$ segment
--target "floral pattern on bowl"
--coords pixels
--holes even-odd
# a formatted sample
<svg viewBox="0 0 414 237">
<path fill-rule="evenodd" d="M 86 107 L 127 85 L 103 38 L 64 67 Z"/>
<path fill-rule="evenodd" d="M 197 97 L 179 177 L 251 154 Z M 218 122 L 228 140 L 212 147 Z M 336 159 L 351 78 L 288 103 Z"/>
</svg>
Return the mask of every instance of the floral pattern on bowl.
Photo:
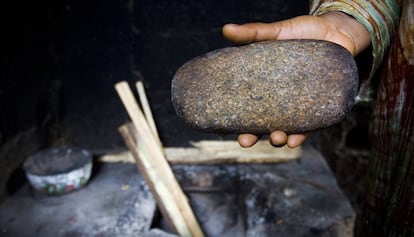
<svg viewBox="0 0 414 237">
<path fill-rule="evenodd" d="M 41 151 L 30 157 L 24 162 L 23 167 L 26 173 L 26 176 L 32 187 L 36 190 L 49 195 L 57 195 L 66 193 L 80 188 L 86 185 L 91 175 L 92 165 L 92 154 L 88 151 L 83 149 L 68 147 L 62 148 L 51 148 Z"/>
</svg>

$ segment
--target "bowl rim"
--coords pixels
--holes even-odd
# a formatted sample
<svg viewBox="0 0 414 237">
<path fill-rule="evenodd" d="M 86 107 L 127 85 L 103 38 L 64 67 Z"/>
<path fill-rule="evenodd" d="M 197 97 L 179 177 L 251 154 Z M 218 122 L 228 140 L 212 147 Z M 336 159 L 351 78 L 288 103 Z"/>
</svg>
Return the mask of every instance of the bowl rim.
<svg viewBox="0 0 414 237">
<path fill-rule="evenodd" d="M 63 175 L 82 168 L 91 163 L 92 163 L 92 153 L 88 150 L 83 148 L 72 146 L 66 146 L 62 147 L 53 147 L 42 149 L 29 156 L 23 163 L 22 167 L 25 173 L 41 177 L 46 177 L 50 176 Z M 75 154 L 80 153 L 81 155 L 78 161 L 74 164 L 70 166 L 67 170 L 63 171 L 52 171 L 47 173 L 45 172 L 38 172 L 32 169 L 35 161 L 41 159 L 44 155 L 55 152 L 64 151 L 68 151 L 69 149 L 71 154 Z M 52 154 L 57 156 L 59 154 Z"/>
</svg>

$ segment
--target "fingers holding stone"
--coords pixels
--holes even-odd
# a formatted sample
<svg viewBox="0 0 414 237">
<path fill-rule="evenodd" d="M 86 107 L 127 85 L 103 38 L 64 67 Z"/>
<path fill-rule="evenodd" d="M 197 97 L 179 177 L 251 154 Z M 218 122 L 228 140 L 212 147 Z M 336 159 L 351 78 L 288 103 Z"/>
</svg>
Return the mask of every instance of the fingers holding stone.
<svg viewBox="0 0 414 237">
<path fill-rule="evenodd" d="M 307 134 L 291 134 L 287 135 L 285 132 L 281 131 L 275 131 L 270 134 L 269 139 L 271 144 L 275 146 L 282 146 L 286 145 L 291 148 L 294 148 L 300 146 L 306 140 Z M 247 148 L 252 146 L 257 143 L 257 142 L 260 138 L 259 136 L 252 134 L 240 134 L 238 137 L 238 141 L 241 147 Z"/>
<path fill-rule="evenodd" d="M 245 148 L 253 146 L 259 139 L 259 137 L 255 135 L 251 134 L 240 134 L 238 137 L 238 141 L 240 145 L 240 146 Z"/>
<path fill-rule="evenodd" d="M 286 133 L 282 131 L 275 131 L 271 133 L 269 138 L 272 145 L 278 146 L 282 146 L 286 144 L 288 139 L 288 137 Z"/>
<path fill-rule="evenodd" d="M 305 140 L 307 135 L 305 134 L 293 134 L 287 135 L 285 132 L 281 131 L 275 131 L 270 134 L 270 143 L 276 146 L 281 146 L 286 145 L 291 148 L 294 148 L 300 146 Z"/>
<path fill-rule="evenodd" d="M 293 148 L 297 147 L 304 143 L 305 139 L 306 141 L 307 134 L 290 134 L 287 139 L 287 145 L 288 147 Z"/>
</svg>

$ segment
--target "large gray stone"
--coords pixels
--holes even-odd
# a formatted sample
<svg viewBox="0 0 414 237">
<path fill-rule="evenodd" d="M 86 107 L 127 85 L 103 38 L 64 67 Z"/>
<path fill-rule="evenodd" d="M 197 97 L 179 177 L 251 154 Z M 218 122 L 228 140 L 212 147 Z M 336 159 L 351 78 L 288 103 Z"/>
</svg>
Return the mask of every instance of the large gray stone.
<svg viewBox="0 0 414 237">
<path fill-rule="evenodd" d="M 305 132 L 329 126 L 343 119 L 346 113 L 353 106 L 358 88 L 358 74 L 356 64 L 351 54 L 341 46 L 327 41 L 307 40 L 287 40 L 285 41 L 269 41 L 254 43 L 244 46 L 220 49 L 195 58 L 191 60 L 178 69 L 172 81 L 172 101 L 177 114 L 193 127 L 207 132 L 228 133 L 245 133 L 266 134 L 275 130 L 281 130 L 291 133 Z"/>
</svg>

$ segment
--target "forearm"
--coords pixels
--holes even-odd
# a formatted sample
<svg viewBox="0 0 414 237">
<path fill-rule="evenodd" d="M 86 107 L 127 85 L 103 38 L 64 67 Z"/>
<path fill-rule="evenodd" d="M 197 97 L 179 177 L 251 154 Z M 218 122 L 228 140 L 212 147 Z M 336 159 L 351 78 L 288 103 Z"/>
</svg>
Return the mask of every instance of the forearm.
<svg viewBox="0 0 414 237">
<path fill-rule="evenodd" d="M 332 12 L 343 12 L 352 17 L 366 28 L 369 34 L 373 50 L 373 64 L 371 74 L 375 71 L 381 62 L 394 34 L 397 23 L 398 24 L 400 12 L 399 5 L 400 1 L 390 0 L 379 0 L 375 1 L 365 0 L 314 0 L 311 5 L 310 15 L 322 16 Z M 363 47 L 363 45 L 355 47 Z"/>
</svg>

